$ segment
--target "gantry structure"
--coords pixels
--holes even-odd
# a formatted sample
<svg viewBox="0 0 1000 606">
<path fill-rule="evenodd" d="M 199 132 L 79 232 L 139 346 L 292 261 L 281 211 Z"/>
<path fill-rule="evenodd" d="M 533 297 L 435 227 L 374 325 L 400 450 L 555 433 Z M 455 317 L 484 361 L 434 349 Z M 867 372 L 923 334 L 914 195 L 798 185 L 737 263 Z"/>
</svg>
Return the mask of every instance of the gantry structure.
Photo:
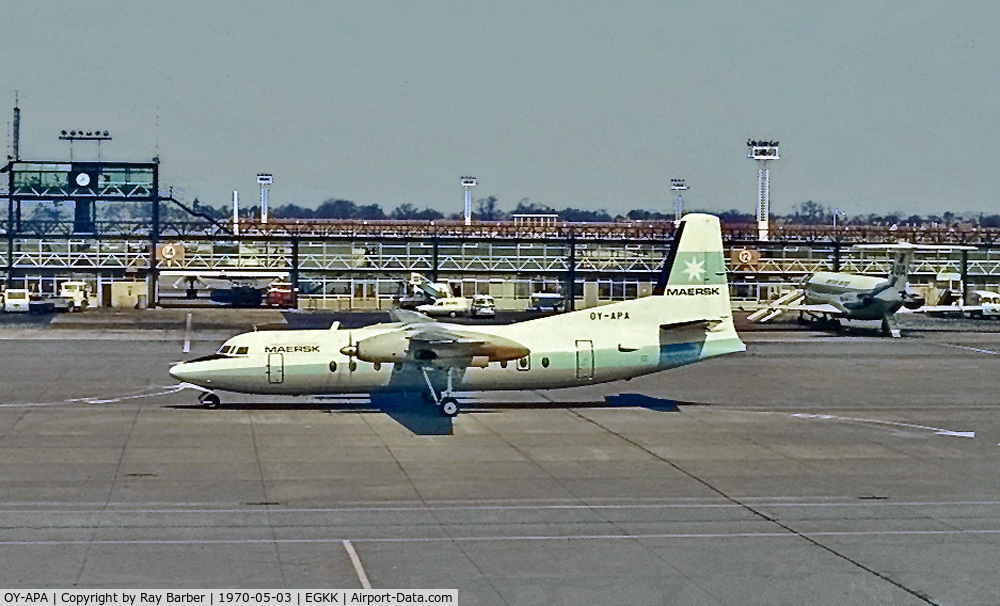
<svg viewBox="0 0 1000 606">
<path fill-rule="evenodd" d="M 565 293 L 570 304 L 585 282 L 599 282 L 608 298 L 624 298 L 636 293 L 635 284 L 654 281 L 676 229 L 673 221 L 594 223 L 564 222 L 551 215 L 498 222 L 476 221 L 394 221 L 251 219 L 217 219 L 160 184 L 158 160 L 147 162 L 82 162 L 10 160 L 2 169 L 7 187 L 0 195 L 7 203 L 7 214 L 0 222 L 0 267 L 9 286 L 35 280 L 39 287 L 52 291 L 61 279 L 88 279 L 98 284 L 124 280 L 145 281 L 150 302 L 157 302 L 163 282 L 203 275 L 253 276 L 291 281 L 303 295 L 319 297 L 370 288 L 380 297 L 414 271 L 436 280 L 523 282 L 525 293 L 542 289 Z M 948 274 L 985 286 L 1000 283 L 1000 230 L 963 227 L 771 225 L 768 241 L 760 241 L 758 224 L 724 225 L 732 282 L 750 298 L 760 295 L 760 285 L 792 283 L 815 271 L 849 271 L 874 274 L 887 274 L 889 261 L 883 254 L 851 250 L 856 243 L 909 241 L 927 243 L 976 245 L 977 251 L 920 253 L 910 278 L 928 283 Z M 130 212 L 127 219 L 115 219 L 115 205 L 130 205 Z"/>
</svg>

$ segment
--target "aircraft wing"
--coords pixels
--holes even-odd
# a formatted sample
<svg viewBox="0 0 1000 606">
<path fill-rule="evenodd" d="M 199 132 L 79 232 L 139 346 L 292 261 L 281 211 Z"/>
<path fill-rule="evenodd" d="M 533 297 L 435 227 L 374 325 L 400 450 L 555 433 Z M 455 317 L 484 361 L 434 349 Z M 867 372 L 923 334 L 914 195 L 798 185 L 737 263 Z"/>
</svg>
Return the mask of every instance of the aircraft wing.
<svg viewBox="0 0 1000 606">
<path fill-rule="evenodd" d="M 434 322 L 436 321 L 425 314 L 415 311 L 398 308 L 390 310 L 389 314 L 392 321 L 408 324 Z"/>
<path fill-rule="evenodd" d="M 511 339 L 494 335 L 454 329 L 450 326 L 434 322 L 408 325 L 400 329 L 362 339 L 353 346 L 355 355 L 360 359 L 369 362 L 414 362 L 420 365 L 469 366 L 483 366 L 493 361 L 512 361 L 530 354 L 527 347 Z"/>
<path fill-rule="evenodd" d="M 799 312 L 819 314 L 824 314 L 832 316 L 843 316 L 844 312 L 840 309 L 830 304 L 797 304 L 793 305 L 788 305 L 778 306 L 782 312 Z"/>
<path fill-rule="evenodd" d="M 955 305 L 925 305 L 913 310 L 909 310 L 909 313 L 919 313 L 944 315 L 953 314 L 961 315 L 966 314 L 981 314 L 985 307 L 981 305 Z"/>
</svg>

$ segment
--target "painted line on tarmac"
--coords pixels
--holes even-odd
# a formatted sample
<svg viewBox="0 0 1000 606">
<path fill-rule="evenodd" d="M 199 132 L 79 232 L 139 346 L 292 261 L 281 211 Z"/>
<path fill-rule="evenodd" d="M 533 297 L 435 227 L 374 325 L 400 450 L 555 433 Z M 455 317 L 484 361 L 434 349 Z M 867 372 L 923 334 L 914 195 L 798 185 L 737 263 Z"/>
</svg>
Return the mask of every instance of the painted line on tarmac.
<svg viewBox="0 0 1000 606">
<path fill-rule="evenodd" d="M 281 539 L 268 538 L 254 539 L 120 539 L 28 541 L 8 540 L 0 541 L 0 546 L 91 545 L 228 545 L 251 544 L 301 544 L 390 543 L 479 542 L 518 541 L 618 540 L 646 540 L 663 539 L 690 540 L 694 539 L 705 540 L 741 538 L 754 539 L 770 539 L 774 538 L 797 539 L 799 535 L 787 532 L 736 532 L 732 533 L 666 533 L 610 534 L 543 535 L 444 536 L 436 537 L 363 537 L 346 540 L 337 538 Z M 947 529 L 941 530 L 832 531 L 825 531 L 802 533 L 803 537 L 877 537 L 938 536 L 991 536 L 1000 535 L 1000 529 Z"/>
<path fill-rule="evenodd" d="M 106 398 L 94 397 L 67 400 L 66 402 L 81 402 L 89 404 L 96 404 L 115 403 L 127 400 L 148 398 L 178 393 L 189 388 L 186 384 L 179 384 L 177 385 L 160 387 L 161 391 L 146 394 L 130 395 L 126 395 L 118 397 L 110 397 Z"/>
<path fill-rule="evenodd" d="M 940 343 L 941 346 L 954 348 L 966 350 L 978 353 L 983 353 L 991 355 L 1000 355 L 998 352 L 989 350 L 971 347 L 945 343 Z"/>
<path fill-rule="evenodd" d="M 215 509 L 202 506 L 195 508 L 182 508 L 181 504 L 174 508 L 117 508 L 94 503 L 94 509 L 72 508 L 46 509 L 23 509 L 13 508 L 54 504 L 50 503 L 0 503 L 0 514 L 105 514 L 109 515 L 146 514 L 246 514 L 261 513 L 270 516 L 275 514 L 386 513 L 429 513 L 443 511 L 507 511 L 644 510 L 671 509 L 733 509 L 740 506 L 729 503 L 651 504 L 560 505 L 478 506 L 448 506 L 309 508 L 270 508 L 265 510 L 258 508 L 225 508 Z M 1000 507 L 1000 501 L 902 501 L 896 502 L 889 500 L 846 502 L 788 502 L 756 501 L 747 498 L 756 506 L 774 508 L 852 508 L 927 507 Z"/>
<path fill-rule="evenodd" d="M 18 408 L 49 407 L 64 406 L 68 404 L 101 404 L 114 403 L 136 399 L 141 399 L 166 395 L 171 395 L 193 387 L 187 384 L 180 384 L 172 386 L 166 386 L 158 387 L 161 391 L 113 397 L 102 397 L 96 396 L 92 397 L 68 399 L 60 402 L 38 402 L 16 403 L 0 403 L 0 408 Z"/>
<path fill-rule="evenodd" d="M 931 431 L 938 435 L 958 437 L 975 438 L 975 431 L 956 431 L 933 427 L 915 424 L 899 422 L 870 419 L 847 417 L 823 414 L 794 413 L 789 416 L 795 418 L 828 420 L 892 426 Z"/>
<path fill-rule="evenodd" d="M 359 557 L 350 540 L 344 539 L 342 543 L 350 558 L 353 566 L 361 584 L 363 589 L 371 591 L 372 587 L 366 574 Z"/>
</svg>

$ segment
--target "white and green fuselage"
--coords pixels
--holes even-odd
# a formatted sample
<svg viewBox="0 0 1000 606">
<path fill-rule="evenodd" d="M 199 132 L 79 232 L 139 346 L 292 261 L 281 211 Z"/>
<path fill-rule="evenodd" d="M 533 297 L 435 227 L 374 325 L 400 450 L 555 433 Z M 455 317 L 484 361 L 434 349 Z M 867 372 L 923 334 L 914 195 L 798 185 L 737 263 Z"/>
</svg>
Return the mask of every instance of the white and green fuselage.
<svg viewBox="0 0 1000 606">
<path fill-rule="evenodd" d="M 682 232 L 665 268 L 665 283 L 660 283 L 652 296 L 506 325 L 463 325 L 430 321 L 384 323 L 355 329 L 250 332 L 230 338 L 215 355 L 176 365 L 170 372 L 175 378 L 207 389 L 250 393 L 295 395 L 427 390 L 430 381 L 436 389 L 444 389 L 445 373 L 452 374 L 454 390 L 513 390 L 567 387 L 627 379 L 746 349 L 733 327 L 718 218 L 710 215 L 690 214 L 684 219 Z"/>
</svg>

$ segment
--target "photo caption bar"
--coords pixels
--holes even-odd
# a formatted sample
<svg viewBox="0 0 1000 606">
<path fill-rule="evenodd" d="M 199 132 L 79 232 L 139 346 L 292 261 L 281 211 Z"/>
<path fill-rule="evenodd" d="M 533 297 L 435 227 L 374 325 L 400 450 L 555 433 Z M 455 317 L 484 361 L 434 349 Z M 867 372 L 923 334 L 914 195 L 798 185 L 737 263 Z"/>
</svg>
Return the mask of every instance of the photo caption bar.
<svg viewBox="0 0 1000 606">
<path fill-rule="evenodd" d="M 98 589 L 80 590 L 22 589 L 14 590 L 0 590 L 1 606 L 161 606 L 190 605 L 221 606 L 251 604 L 286 606 L 329 605 L 361 605 L 366 606 L 404 604 L 458 604 L 458 589 L 391 589 L 369 590 L 365 589 L 289 590 L 260 589 L 248 590 L 237 589 L 215 590 L 181 589 Z"/>
</svg>

